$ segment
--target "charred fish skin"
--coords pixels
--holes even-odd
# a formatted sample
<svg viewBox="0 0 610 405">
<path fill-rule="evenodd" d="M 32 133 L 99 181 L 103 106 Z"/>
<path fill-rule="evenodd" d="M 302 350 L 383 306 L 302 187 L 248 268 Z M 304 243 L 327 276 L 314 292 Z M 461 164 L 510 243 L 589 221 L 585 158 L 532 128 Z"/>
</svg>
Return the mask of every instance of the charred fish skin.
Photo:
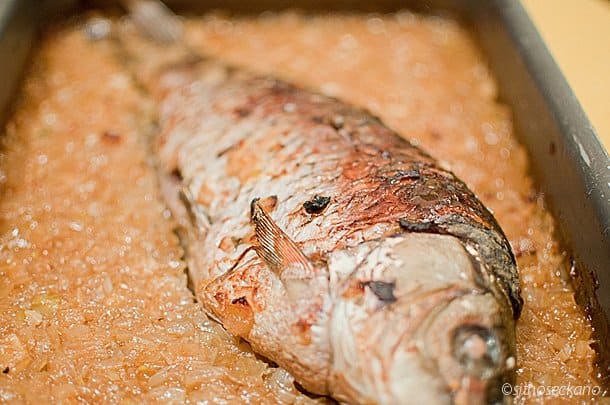
<svg viewBox="0 0 610 405">
<path fill-rule="evenodd" d="M 512 380 L 515 357 L 514 328 L 521 306 L 517 269 L 508 242 L 494 219 L 463 182 L 439 166 L 430 156 L 401 138 L 368 113 L 328 97 L 294 87 L 282 81 L 256 75 L 207 59 L 166 67 L 156 80 L 161 132 L 156 142 L 162 177 L 178 172 L 183 193 L 166 192 L 170 207 L 187 197 L 185 208 L 173 210 L 187 230 L 189 269 L 198 297 L 209 312 L 230 331 L 249 341 L 254 349 L 290 371 L 307 390 L 353 403 L 400 403 L 425 401 L 467 403 L 497 400 L 501 382 Z M 208 218 L 204 226 L 196 218 Z"/>
</svg>

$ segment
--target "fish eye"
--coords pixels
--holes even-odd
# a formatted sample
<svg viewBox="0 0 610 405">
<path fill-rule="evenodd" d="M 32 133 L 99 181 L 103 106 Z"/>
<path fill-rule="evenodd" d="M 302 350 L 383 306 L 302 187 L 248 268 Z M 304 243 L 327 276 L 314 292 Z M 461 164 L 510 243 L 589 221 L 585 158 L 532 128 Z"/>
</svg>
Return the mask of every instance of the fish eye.
<svg viewBox="0 0 610 405">
<path fill-rule="evenodd" d="M 477 377 L 486 379 L 492 377 L 499 370 L 499 366 L 501 359 L 501 350 L 499 342 L 495 332 L 485 327 L 477 325 L 468 325 L 457 328 L 454 333 L 453 342 L 453 353 L 455 358 L 464 368 L 468 374 Z"/>
</svg>

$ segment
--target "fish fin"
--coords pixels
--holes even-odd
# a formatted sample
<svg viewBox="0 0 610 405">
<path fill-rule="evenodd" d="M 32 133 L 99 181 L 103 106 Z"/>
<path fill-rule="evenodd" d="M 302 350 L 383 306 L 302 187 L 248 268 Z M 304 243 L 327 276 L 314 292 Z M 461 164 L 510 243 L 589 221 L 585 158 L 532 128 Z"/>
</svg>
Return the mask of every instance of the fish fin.
<svg viewBox="0 0 610 405">
<path fill-rule="evenodd" d="M 211 221 L 209 217 L 205 211 L 196 203 L 194 197 L 188 188 L 185 186 L 179 189 L 179 199 L 184 205 L 189 217 L 190 222 L 194 226 L 200 231 L 204 232 L 208 230 L 211 226 Z"/>
<path fill-rule="evenodd" d="M 287 236 L 279 227 L 266 211 L 263 202 L 266 200 L 254 199 L 251 204 L 251 219 L 254 224 L 255 232 L 258 244 L 255 249 L 257 253 L 275 273 L 279 276 L 289 267 L 297 267 L 303 269 L 304 278 L 311 275 L 313 271 L 313 267 L 311 263 L 292 239 Z"/>
</svg>

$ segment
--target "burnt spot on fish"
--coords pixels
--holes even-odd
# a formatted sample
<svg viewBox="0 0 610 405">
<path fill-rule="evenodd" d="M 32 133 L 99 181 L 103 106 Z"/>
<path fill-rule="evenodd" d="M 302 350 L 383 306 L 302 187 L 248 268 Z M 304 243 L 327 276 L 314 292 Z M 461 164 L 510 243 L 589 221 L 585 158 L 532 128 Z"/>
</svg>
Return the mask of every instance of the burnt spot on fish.
<svg viewBox="0 0 610 405">
<path fill-rule="evenodd" d="M 417 222 L 411 221 L 407 219 L 399 219 L 399 224 L 402 229 L 411 232 L 438 232 L 438 227 L 435 223 L 431 222 Z"/>
<path fill-rule="evenodd" d="M 384 181 L 392 185 L 400 184 L 402 180 L 417 180 L 421 178 L 421 175 L 419 171 L 415 169 L 408 170 L 399 170 L 389 176 L 383 177 Z"/>
<path fill-rule="evenodd" d="M 405 179 L 414 180 L 421 178 L 421 174 L 420 174 L 419 170 L 413 169 L 409 170 L 399 170 L 392 176 L 387 178 L 387 180 L 391 183 L 401 180 Z"/>
<path fill-rule="evenodd" d="M 7 366 L 8 367 L 5 367 L 2 371 L 3 374 L 8 374 L 10 370 L 11 369 Z"/>
<path fill-rule="evenodd" d="M 370 281 L 362 283 L 366 286 L 377 296 L 377 298 L 385 304 L 389 304 L 395 302 L 397 299 L 394 294 L 395 286 L 395 282 L 375 281 Z"/>
<path fill-rule="evenodd" d="M 223 314 L 223 324 L 229 332 L 237 336 L 247 336 L 249 333 L 254 323 L 254 313 L 246 297 L 242 296 L 229 301 L 226 293 L 222 292 L 218 292 L 214 296 L 218 305 L 217 313 Z"/>
<path fill-rule="evenodd" d="M 172 170 L 170 174 L 171 179 L 176 182 L 178 183 L 182 182 L 183 178 L 182 174 L 180 170 L 176 168 L 177 169 Z"/>
<path fill-rule="evenodd" d="M 326 208 L 330 202 L 330 197 L 315 195 L 312 199 L 302 204 L 306 212 L 310 214 L 318 214 L 322 212 Z"/>
<path fill-rule="evenodd" d="M 231 302 L 231 304 L 235 305 L 240 304 L 238 305 L 243 305 L 247 306 L 249 305 L 246 297 L 245 296 L 241 296 L 241 297 L 234 299 Z"/>
</svg>

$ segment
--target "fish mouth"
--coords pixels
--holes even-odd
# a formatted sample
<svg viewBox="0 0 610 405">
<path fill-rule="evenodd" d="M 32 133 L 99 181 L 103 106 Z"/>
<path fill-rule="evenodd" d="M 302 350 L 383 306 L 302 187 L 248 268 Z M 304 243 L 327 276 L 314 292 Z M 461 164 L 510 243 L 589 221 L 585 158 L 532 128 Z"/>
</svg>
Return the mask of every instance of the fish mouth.
<svg viewBox="0 0 610 405">
<path fill-rule="evenodd" d="M 444 381 L 453 404 L 490 404 L 505 403 L 505 398 L 500 389 L 503 383 L 512 380 L 512 367 L 508 365 L 511 351 L 506 339 L 503 335 L 503 328 L 498 328 L 497 324 L 484 317 L 468 316 L 452 325 L 445 322 L 444 315 L 446 311 L 451 313 L 451 307 L 463 301 L 474 299 L 488 299 L 498 303 L 492 292 L 484 290 L 478 287 L 468 288 L 457 286 L 449 286 L 408 296 L 407 300 L 398 299 L 394 304 L 409 308 L 416 306 L 420 309 L 418 320 L 412 329 L 404 332 L 400 340 L 396 342 L 392 352 L 399 351 L 405 340 L 424 341 L 419 354 L 428 360 L 423 362 L 424 371 Z M 445 353 L 450 356 L 444 359 L 434 355 L 435 349 L 426 347 L 430 335 L 437 336 L 432 325 L 440 323 L 447 324 L 447 339 L 441 344 L 450 349 Z M 461 373 L 451 373 L 443 372 L 443 363 L 451 362 Z"/>
<path fill-rule="evenodd" d="M 493 376 L 494 368 L 497 368 L 501 355 L 498 339 L 495 332 L 485 327 L 477 325 L 464 325 L 454 331 L 453 346 L 454 357 L 464 366 L 470 376 L 479 376 L 486 379 Z"/>
<path fill-rule="evenodd" d="M 508 309 L 502 305 L 506 297 L 490 286 L 489 281 L 482 277 L 484 271 L 480 258 L 474 257 L 460 240 L 472 267 L 471 282 L 464 284 L 455 284 L 440 288 L 408 294 L 408 297 L 399 297 L 397 304 L 406 308 L 416 306 L 427 311 L 422 312 L 417 330 L 410 339 L 424 341 L 419 354 L 427 359 L 424 370 L 444 380 L 453 404 L 505 403 L 506 399 L 501 390 L 503 384 L 514 380 L 515 351 L 514 334 L 514 318 Z M 438 343 L 443 335 L 444 351 L 439 351 L 438 344 L 427 348 L 430 337 Z M 441 334 L 439 330 L 439 325 L 444 329 Z M 400 350 L 398 341 L 395 350 Z"/>
<path fill-rule="evenodd" d="M 514 350 L 510 337 L 506 335 L 506 327 L 501 324 L 501 312 L 493 311 L 493 305 L 498 305 L 493 293 L 477 293 L 463 294 L 454 298 L 448 302 L 433 315 L 435 319 L 427 325 L 424 334 L 425 349 L 422 354 L 432 360 L 434 372 L 444 380 L 452 398 L 454 404 L 504 403 L 504 397 L 501 392 L 501 384 L 513 380 Z M 459 316 L 455 308 L 473 308 L 473 312 Z"/>
<path fill-rule="evenodd" d="M 505 366 L 502 364 L 503 358 L 502 347 L 497 332 L 492 329 L 478 325 L 465 325 L 456 329 L 453 334 L 453 353 L 458 362 L 463 365 L 466 374 L 462 379 L 460 387 L 454 394 L 454 403 L 459 404 L 486 403 L 503 403 L 503 397 L 499 388 L 503 381 L 503 370 Z"/>
</svg>

